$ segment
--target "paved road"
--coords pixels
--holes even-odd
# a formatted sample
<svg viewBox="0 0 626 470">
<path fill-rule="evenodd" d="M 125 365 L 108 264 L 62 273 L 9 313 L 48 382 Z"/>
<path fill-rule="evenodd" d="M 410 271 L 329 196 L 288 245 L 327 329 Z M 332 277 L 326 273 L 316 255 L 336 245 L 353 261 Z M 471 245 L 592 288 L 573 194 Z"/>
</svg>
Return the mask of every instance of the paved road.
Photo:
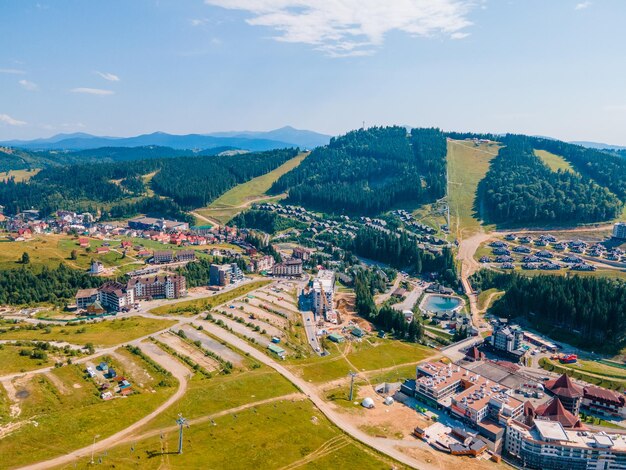
<svg viewBox="0 0 626 470">
<path fill-rule="evenodd" d="M 418 286 L 420 285 L 415 285 L 411 291 L 407 294 L 404 301 L 398 303 L 393 305 L 393 308 L 399 311 L 412 310 L 415 304 L 422 294 L 425 288 Z"/>
<path fill-rule="evenodd" d="M 301 311 L 302 319 L 304 328 L 307 336 L 308 344 L 320 355 L 322 351 L 318 336 L 317 335 L 317 328 L 314 319 L 314 315 L 312 311 Z"/>
</svg>

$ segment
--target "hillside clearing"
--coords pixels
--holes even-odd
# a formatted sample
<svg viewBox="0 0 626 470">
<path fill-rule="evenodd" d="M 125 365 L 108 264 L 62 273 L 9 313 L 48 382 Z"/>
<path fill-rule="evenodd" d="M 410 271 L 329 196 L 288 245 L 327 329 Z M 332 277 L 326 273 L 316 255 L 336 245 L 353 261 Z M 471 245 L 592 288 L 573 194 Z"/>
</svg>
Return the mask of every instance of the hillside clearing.
<svg viewBox="0 0 626 470">
<path fill-rule="evenodd" d="M 576 170 L 562 157 L 552 153 L 542 150 L 535 150 L 535 155 L 537 155 L 551 170 L 556 172 L 560 170 L 563 171 L 568 171 L 577 174 Z"/>
<path fill-rule="evenodd" d="M 448 197 L 451 219 L 451 233 L 458 239 L 464 239 L 481 231 L 481 223 L 478 218 L 474 206 L 478 184 L 485 177 L 491 161 L 496 155 L 499 148 L 498 144 L 492 143 L 477 145 L 470 141 L 457 141 L 449 139 L 447 148 L 448 174 Z"/>
<path fill-rule="evenodd" d="M 205 208 L 197 211 L 199 214 L 216 219 L 221 223 L 225 223 L 240 211 L 254 202 L 260 200 L 267 200 L 276 201 L 282 198 L 282 196 L 267 197 L 267 192 L 278 178 L 299 166 L 310 153 L 301 153 L 274 170 L 235 187 L 225 193 Z"/>
<path fill-rule="evenodd" d="M 28 180 L 37 174 L 41 169 L 37 168 L 30 170 L 12 170 L 5 172 L 0 172 L 0 182 L 6 181 L 10 178 L 14 178 L 16 182 L 20 182 Z"/>
</svg>

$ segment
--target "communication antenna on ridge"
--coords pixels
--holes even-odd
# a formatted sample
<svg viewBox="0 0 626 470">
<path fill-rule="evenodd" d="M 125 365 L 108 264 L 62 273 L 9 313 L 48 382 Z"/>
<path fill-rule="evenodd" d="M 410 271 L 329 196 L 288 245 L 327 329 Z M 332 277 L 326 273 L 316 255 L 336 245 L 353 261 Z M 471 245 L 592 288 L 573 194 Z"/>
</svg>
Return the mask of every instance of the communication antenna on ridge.
<svg viewBox="0 0 626 470">
<path fill-rule="evenodd" d="M 363 121 L 362 129 L 365 130 L 365 121 Z"/>
<path fill-rule="evenodd" d="M 178 454 L 182 454 L 183 452 L 183 427 L 185 426 L 189 429 L 189 425 L 187 419 L 182 416 L 182 414 L 179 414 L 177 420 L 176 418 L 176 422 L 179 426 L 179 439 Z"/>
</svg>

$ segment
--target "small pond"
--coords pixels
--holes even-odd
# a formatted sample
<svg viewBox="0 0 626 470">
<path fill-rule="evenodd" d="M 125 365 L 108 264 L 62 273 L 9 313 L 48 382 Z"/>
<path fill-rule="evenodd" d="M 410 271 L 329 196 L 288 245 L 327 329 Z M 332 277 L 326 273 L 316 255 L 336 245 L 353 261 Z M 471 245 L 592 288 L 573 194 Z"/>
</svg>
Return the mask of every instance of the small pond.
<svg viewBox="0 0 626 470">
<path fill-rule="evenodd" d="M 438 295 L 428 295 L 422 303 L 421 308 L 423 311 L 427 311 L 436 313 L 448 311 L 452 311 L 458 308 L 463 304 L 462 299 L 455 297 L 446 296 Z"/>
</svg>

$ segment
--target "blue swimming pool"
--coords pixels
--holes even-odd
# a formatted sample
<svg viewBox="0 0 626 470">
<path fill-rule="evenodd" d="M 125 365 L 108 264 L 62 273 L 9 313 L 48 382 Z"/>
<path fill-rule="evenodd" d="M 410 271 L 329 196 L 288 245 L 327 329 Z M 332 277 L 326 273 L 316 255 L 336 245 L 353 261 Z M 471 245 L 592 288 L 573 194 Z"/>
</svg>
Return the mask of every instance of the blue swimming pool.
<svg viewBox="0 0 626 470">
<path fill-rule="evenodd" d="M 438 312 L 451 311 L 457 308 L 462 305 L 462 301 L 460 298 L 437 295 L 431 295 L 426 298 L 421 307 L 423 311 Z"/>
</svg>

